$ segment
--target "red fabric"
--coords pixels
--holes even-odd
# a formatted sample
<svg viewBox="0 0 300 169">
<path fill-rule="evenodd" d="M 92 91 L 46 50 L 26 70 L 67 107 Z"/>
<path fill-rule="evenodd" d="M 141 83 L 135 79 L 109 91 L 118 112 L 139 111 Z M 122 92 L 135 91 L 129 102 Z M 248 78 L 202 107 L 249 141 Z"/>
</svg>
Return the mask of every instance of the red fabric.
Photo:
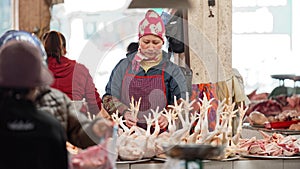
<svg viewBox="0 0 300 169">
<path fill-rule="evenodd" d="M 208 101 L 209 100 L 213 98 L 215 99 L 211 102 L 212 107 L 209 108 L 208 113 L 208 117 L 209 131 L 213 131 L 215 129 L 216 123 L 216 113 L 218 105 L 218 100 L 216 92 L 216 84 L 210 83 L 206 83 L 208 84 L 193 84 L 192 88 L 193 88 L 192 92 L 192 96 L 189 98 L 192 100 L 196 99 L 197 101 L 200 97 L 200 99 L 203 99 L 204 95 L 203 93 L 205 93 L 207 97 Z M 196 105 L 198 104 L 195 104 L 193 105 L 195 110 L 199 110 L 199 106 Z M 196 122 L 192 125 L 195 126 L 197 122 Z M 192 131 L 193 133 L 193 128 Z"/>
<path fill-rule="evenodd" d="M 83 65 L 73 60 L 71 60 L 65 57 L 60 58 L 61 63 L 57 63 L 56 59 L 52 57 L 48 57 L 48 67 L 52 72 L 54 76 L 55 80 L 51 87 L 58 89 L 65 93 L 73 100 L 81 100 L 85 98 L 88 105 L 89 112 L 93 114 L 98 114 L 101 109 L 101 103 L 102 101 L 91 76 L 88 69 Z"/>
<path fill-rule="evenodd" d="M 216 113 L 218 105 L 218 100 L 216 92 L 216 84 L 208 83 L 206 84 L 198 84 L 199 92 L 200 90 L 199 98 L 203 99 L 204 95 L 203 93 L 205 93 L 207 97 L 208 100 L 214 99 L 211 103 L 212 107 L 209 108 L 208 112 L 209 130 L 211 131 L 215 129 L 216 123 Z"/>
</svg>

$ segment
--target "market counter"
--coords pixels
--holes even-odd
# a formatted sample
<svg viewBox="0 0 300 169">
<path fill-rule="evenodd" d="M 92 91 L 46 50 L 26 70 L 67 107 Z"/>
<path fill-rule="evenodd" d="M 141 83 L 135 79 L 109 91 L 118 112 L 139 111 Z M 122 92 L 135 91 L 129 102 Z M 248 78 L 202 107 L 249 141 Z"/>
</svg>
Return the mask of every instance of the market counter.
<svg viewBox="0 0 300 169">
<path fill-rule="evenodd" d="M 299 169 L 300 167 L 300 158 L 298 159 L 256 159 L 240 158 L 242 159 L 231 161 L 212 161 L 204 160 L 203 163 L 203 169 Z M 165 163 L 166 162 L 150 160 L 152 161 L 138 163 L 124 164 L 117 164 L 117 169 L 168 169 L 163 167 L 165 167 Z"/>
<path fill-rule="evenodd" d="M 152 161 L 138 163 L 124 164 L 117 164 L 117 169 L 162 169 L 164 165 L 164 162 L 155 161 L 151 160 Z"/>
</svg>

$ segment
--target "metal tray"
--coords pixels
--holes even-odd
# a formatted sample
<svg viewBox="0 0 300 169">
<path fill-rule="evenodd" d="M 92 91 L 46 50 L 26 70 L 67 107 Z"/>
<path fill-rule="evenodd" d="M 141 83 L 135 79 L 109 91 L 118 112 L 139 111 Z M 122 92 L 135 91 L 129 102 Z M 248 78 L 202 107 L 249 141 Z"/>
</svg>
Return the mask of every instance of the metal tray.
<svg viewBox="0 0 300 169">
<path fill-rule="evenodd" d="M 163 158 L 155 157 L 151 159 L 157 161 L 166 162 L 167 160 L 167 158 Z"/>
<path fill-rule="evenodd" d="M 125 161 L 119 160 L 118 161 L 117 159 L 116 164 L 131 164 L 136 163 L 147 162 L 151 160 L 152 159 L 142 159 L 138 160 L 131 160 L 133 161 L 127 160 L 126 161 L 124 160 Z"/>
<path fill-rule="evenodd" d="M 198 144 L 184 144 L 182 145 L 176 145 L 164 146 L 164 149 L 166 153 L 166 155 L 172 158 L 175 158 L 187 160 L 191 160 L 198 159 L 203 160 L 212 159 L 217 157 L 224 153 L 224 147 L 222 146 L 217 146 Z"/>
<path fill-rule="evenodd" d="M 276 132 L 280 134 L 287 135 L 300 135 L 300 131 L 295 130 L 281 129 L 277 129 L 269 128 L 253 126 L 248 123 L 244 123 L 243 126 L 243 128 L 247 129 L 256 130 L 260 130 L 265 132 L 269 132 L 273 133 Z"/>
</svg>

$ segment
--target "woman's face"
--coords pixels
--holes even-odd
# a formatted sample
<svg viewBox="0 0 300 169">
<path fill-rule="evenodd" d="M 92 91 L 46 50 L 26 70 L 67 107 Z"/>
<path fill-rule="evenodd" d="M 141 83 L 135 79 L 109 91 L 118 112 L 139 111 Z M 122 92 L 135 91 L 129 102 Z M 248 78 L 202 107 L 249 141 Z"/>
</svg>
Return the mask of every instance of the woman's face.
<svg viewBox="0 0 300 169">
<path fill-rule="evenodd" d="M 146 35 L 142 37 L 141 37 L 139 41 L 139 46 L 142 53 L 145 56 L 149 59 L 153 59 L 154 58 L 161 53 L 162 45 L 163 47 L 163 42 L 158 36 L 152 35 Z"/>
</svg>

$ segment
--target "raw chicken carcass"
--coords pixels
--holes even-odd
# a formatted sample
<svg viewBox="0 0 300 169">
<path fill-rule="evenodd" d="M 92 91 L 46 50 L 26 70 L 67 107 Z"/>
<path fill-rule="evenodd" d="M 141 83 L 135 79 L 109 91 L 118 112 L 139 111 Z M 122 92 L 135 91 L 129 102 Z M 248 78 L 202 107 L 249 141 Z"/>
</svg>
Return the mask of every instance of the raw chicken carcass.
<svg viewBox="0 0 300 169">
<path fill-rule="evenodd" d="M 156 149 L 156 156 L 160 156 L 159 155 L 164 153 L 164 151 L 163 146 L 168 145 L 170 141 L 170 136 L 172 135 L 168 132 L 164 132 L 160 134 L 159 134 L 156 139 L 155 141 Z"/>
<path fill-rule="evenodd" d="M 298 124 L 292 124 L 289 128 L 289 130 L 294 130 L 299 131 L 300 129 L 300 123 L 296 123 Z"/>
<path fill-rule="evenodd" d="M 265 122 L 268 122 L 268 118 L 263 114 L 257 111 L 253 111 L 249 116 L 250 121 L 254 124 L 259 125 L 264 125 Z"/>
<path fill-rule="evenodd" d="M 146 140 L 146 142 L 144 158 L 151 158 L 155 156 L 157 154 L 156 149 L 156 140 L 158 135 L 160 131 L 160 126 L 159 128 L 158 120 L 162 113 L 162 112 L 163 111 L 159 112 L 159 107 L 157 107 L 156 111 L 154 111 L 151 109 L 153 116 L 153 120 L 149 114 L 149 118 L 145 117 L 147 122 Z M 153 123 L 154 121 L 154 131 L 151 135 L 150 132 L 150 128 Z"/>
<path fill-rule="evenodd" d="M 126 142 L 125 145 L 120 146 L 119 144 L 118 153 L 121 160 L 139 160 L 143 158 L 144 154 L 145 154 L 144 149 L 146 142 L 146 137 L 143 135 L 138 135 L 132 134 L 126 138 Z"/>
</svg>

